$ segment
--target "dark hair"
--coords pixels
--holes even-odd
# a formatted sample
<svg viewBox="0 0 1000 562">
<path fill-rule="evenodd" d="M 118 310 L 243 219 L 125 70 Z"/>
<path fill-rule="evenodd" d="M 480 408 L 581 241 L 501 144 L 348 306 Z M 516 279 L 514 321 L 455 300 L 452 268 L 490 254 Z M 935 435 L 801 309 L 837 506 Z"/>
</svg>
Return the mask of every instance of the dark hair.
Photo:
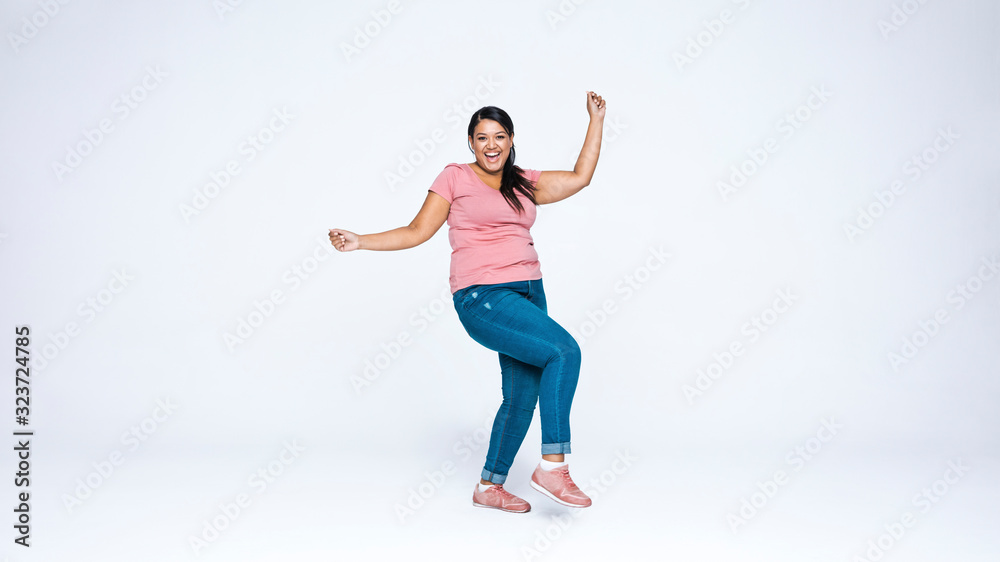
<svg viewBox="0 0 1000 562">
<path fill-rule="evenodd" d="M 510 206 L 520 214 L 524 210 L 521 202 L 516 196 L 515 191 L 520 193 L 530 200 L 532 204 L 538 205 L 534 195 L 536 188 L 526 177 L 522 175 L 523 171 L 520 167 L 514 165 L 515 159 L 515 150 L 513 144 L 511 144 L 509 155 L 502 170 L 500 192 L 507 201 Z M 514 136 L 513 122 L 505 111 L 494 106 L 485 106 L 474 113 L 471 118 L 468 129 L 468 135 L 472 137 L 479 122 L 486 119 L 495 121 L 500 124 L 510 139 Z"/>
</svg>

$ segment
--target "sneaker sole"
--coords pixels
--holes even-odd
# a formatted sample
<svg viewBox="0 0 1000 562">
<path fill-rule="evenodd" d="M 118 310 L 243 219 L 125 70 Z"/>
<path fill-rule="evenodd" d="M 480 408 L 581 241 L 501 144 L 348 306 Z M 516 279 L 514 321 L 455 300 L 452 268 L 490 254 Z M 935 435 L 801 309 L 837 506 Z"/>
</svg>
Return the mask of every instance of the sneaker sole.
<svg viewBox="0 0 1000 562">
<path fill-rule="evenodd" d="M 532 488 L 560 504 L 568 507 L 581 508 L 589 507 L 590 506 L 569 503 L 565 501 L 558 498 L 550 492 L 542 487 L 533 480 L 531 480 L 530 484 Z"/>
<path fill-rule="evenodd" d="M 490 509 L 494 509 L 509 513 L 526 513 L 530 511 L 530 505 L 527 510 L 521 511 L 506 509 L 500 507 L 477 503 L 477 502 L 473 501 L 472 504 L 473 506 L 478 507 Z"/>
</svg>

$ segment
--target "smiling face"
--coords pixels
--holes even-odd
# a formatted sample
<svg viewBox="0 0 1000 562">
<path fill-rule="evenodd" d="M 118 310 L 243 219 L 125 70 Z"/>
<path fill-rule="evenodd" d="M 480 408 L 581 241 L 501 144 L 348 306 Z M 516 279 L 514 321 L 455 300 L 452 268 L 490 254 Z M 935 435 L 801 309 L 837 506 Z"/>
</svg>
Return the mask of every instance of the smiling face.
<svg viewBox="0 0 1000 562">
<path fill-rule="evenodd" d="M 501 174 L 506 161 L 509 156 L 512 143 L 512 138 L 498 122 L 484 118 L 476 126 L 473 134 L 470 138 L 470 143 L 475 155 L 476 162 L 483 171 L 493 174 Z"/>
</svg>

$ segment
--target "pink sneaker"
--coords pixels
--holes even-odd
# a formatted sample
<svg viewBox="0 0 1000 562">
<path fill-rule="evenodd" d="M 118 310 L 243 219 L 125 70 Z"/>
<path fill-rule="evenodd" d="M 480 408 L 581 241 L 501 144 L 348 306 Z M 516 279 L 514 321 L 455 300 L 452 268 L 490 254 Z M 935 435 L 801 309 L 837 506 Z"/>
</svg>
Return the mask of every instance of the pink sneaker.
<svg viewBox="0 0 1000 562">
<path fill-rule="evenodd" d="M 473 495 L 473 506 L 499 509 L 503 511 L 515 513 L 525 513 L 530 511 L 530 504 L 526 501 L 516 496 L 505 490 L 501 484 L 496 484 L 490 487 L 485 492 L 479 492 L 479 483 L 477 483 Z"/>
<path fill-rule="evenodd" d="M 542 470 L 540 463 L 532 475 L 531 482 L 532 487 L 560 504 L 571 507 L 588 507 L 592 505 L 592 500 L 574 483 L 569 474 L 568 464 L 549 471 Z"/>
</svg>

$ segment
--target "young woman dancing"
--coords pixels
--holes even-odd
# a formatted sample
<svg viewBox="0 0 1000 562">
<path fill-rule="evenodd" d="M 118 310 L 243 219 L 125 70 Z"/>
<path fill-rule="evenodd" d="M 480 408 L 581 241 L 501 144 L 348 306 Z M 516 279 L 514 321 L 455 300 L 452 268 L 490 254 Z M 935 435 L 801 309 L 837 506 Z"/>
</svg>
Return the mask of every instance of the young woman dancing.
<svg viewBox="0 0 1000 562">
<path fill-rule="evenodd" d="M 330 241 L 338 251 L 408 249 L 429 240 L 447 220 L 452 250 L 449 281 L 458 318 L 472 339 L 499 354 L 502 383 L 502 402 L 494 420 L 486 462 L 473 495 L 473 505 L 520 513 L 530 511 L 530 504 L 503 488 L 511 465 L 529 427 L 537 402 L 541 421 L 541 459 L 531 478 L 530 486 L 564 506 L 589 507 L 592 500 L 572 481 L 565 455 L 570 453 L 570 410 L 579 375 L 581 356 L 579 345 L 565 329 L 548 316 L 540 266 L 529 230 L 536 217 L 536 205 L 554 203 L 575 194 L 590 183 L 599 157 L 606 104 L 601 96 L 587 91 L 587 108 L 590 120 L 584 144 L 573 171 L 540 171 L 515 166 L 514 126 L 506 111 L 489 105 L 472 115 L 468 128 L 468 142 L 476 161 L 466 164 L 448 164 L 431 185 L 421 209 L 409 225 L 380 233 L 360 235 L 341 229 L 329 230 Z"/>
</svg>

